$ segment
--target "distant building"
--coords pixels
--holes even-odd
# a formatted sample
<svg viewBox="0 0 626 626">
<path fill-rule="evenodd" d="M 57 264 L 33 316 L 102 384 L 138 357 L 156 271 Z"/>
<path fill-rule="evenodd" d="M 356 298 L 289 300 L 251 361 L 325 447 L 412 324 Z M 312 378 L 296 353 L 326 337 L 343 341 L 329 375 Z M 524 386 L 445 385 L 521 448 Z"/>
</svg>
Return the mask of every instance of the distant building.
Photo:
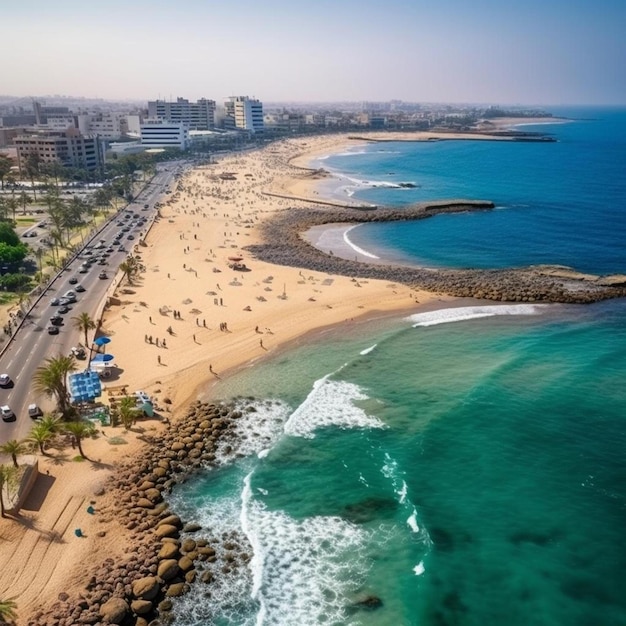
<svg viewBox="0 0 626 626">
<path fill-rule="evenodd" d="M 183 122 L 170 122 L 160 119 L 147 120 L 141 124 L 140 130 L 141 136 L 141 144 L 147 148 L 177 148 L 185 151 L 189 146 L 190 141 L 189 136 L 189 126 Z"/>
<path fill-rule="evenodd" d="M 250 98 L 246 96 L 231 96 L 225 103 L 225 109 L 226 117 L 224 121 L 224 128 L 229 129 L 235 128 L 241 130 L 247 130 L 254 133 L 263 132 L 264 128 L 263 113 L 263 108 L 262 104 L 259 100 Z"/>
<path fill-rule="evenodd" d="M 86 134 L 98 135 L 101 139 L 108 140 L 116 140 L 126 136 L 128 132 L 127 117 L 125 114 L 117 113 L 99 113 L 97 114 L 79 114 L 77 117 L 77 125 L 81 133 Z"/>
<path fill-rule="evenodd" d="M 36 153 L 41 163 L 48 163 L 59 162 L 64 166 L 85 169 L 92 171 L 100 168 L 103 162 L 101 144 L 96 136 L 82 136 L 77 129 L 69 129 L 64 131 L 47 131 L 20 135 L 14 138 L 14 144 L 17 150 L 18 164 L 21 171 L 29 154 Z"/>
<path fill-rule="evenodd" d="M 215 128 L 215 101 L 206 99 L 201 99 L 194 103 L 180 97 L 174 102 L 169 102 L 161 100 L 151 101 L 148 102 L 148 114 L 150 118 L 154 119 L 158 118 L 166 121 L 175 123 L 182 122 L 186 124 L 190 130 L 210 130 Z"/>
</svg>

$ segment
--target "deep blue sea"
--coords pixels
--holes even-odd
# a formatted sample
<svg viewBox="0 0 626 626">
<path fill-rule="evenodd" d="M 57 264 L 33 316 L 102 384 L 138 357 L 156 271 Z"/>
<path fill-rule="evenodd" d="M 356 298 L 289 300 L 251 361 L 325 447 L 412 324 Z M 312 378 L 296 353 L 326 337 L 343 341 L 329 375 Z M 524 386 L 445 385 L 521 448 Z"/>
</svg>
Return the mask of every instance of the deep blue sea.
<svg viewBox="0 0 626 626">
<path fill-rule="evenodd" d="M 483 304 L 385 318 L 328 332 L 223 381 L 216 391 L 220 398 L 246 397 L 241 406 L 255 406 L 239 420 L 239 438 L 223 456 L 236 459 L 189 481 L 173 494 L 173 503 L 186 518 L 198 521 L 218 554 L 213 585 L 197 584 L 176 606 L 181 624 L 231 626 L 305 626 L 309 625 L 416 626 L 596 626 L 626 626 L 626 302 L 617 300 L 588 306 Z M 343 177 L 337 185 L 370 203 L 401 204 L 432 198 L 484 198 L 496 201 L 497 211 L 439 217 L 412 224 L 359 227 L 350 233 L 355 243 L 378 254 L 431 265 L 490 267 L 554 262 L 594 272 L 626 272 L 626 110 L 553 110 L 578 121 L 540 127 L 558 138 L 556 143 L 439 142 L 432 144 L 378 144 L 324 161 Z M 419 188 L 376 187 L 355 181 L 414 182 Z M 243 547 L 249 560 L 243 565 L 232 555 Z"/>
</svg>

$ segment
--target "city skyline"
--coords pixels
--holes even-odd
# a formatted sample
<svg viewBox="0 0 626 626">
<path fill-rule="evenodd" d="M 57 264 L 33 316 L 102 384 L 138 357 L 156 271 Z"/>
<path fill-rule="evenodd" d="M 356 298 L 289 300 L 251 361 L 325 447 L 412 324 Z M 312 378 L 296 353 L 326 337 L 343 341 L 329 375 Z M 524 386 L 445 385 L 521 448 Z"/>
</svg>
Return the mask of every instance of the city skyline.
<svg viewBox="0 0 626 626">
<path fill-rule="evenodd" d="M 416 102 L 489 103 L 529 105 L 587 104 L 626 104 L 626 40 L 623 36 L 626 5 L 614 0 L 595 5 L 587 0 L 544 3 L 534 0 L 506 7 L 494 0 L 426 2 L 343 0 L 340 4 L 325 0 L 303 7 L 280 0 L 269 0 L 261 6 L 248 0 L 233 0 L 227 8 L 217 3 L 183 0 L 173 6 L 159 0 L 134 2 L 130 8 L 118 0 L 94 8 L 71 0 L 48 3 L 41 0 L 29 0 L 3 9 L 4 39 L 12 61 L 3 66 L 2 92 L 18 97 L 59 94 L 96 98 L 145 100 L 206 97 L 219 101 L 241 92 L 265 101 L 321 102 L 399 99 Z"/>
</svg>

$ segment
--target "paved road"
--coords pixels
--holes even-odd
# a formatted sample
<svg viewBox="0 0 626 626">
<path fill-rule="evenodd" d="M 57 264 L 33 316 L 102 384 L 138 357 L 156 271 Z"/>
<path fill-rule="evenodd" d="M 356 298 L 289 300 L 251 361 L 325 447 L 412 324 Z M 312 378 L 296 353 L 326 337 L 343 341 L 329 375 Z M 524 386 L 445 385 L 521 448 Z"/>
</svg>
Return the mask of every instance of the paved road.
<svg viewBox="0 0 626 626">
<path fill-rule="evenodd" d="M 51 284 L 35 306 L 0 360 L 0 373 L 7 373 L 15 383 L 9 388 L 0 388 L 0 405 L 8 404 L 17 416 L 14 422 L 0 422 L 0 443 L 25 437 L 32 426 L 32 421 L 27 414 L 28 403 L 37 403 L 44 411 L 54 409 L 53 401 L 42 396 L 37 396 L 32 389 L 32 378 L 35 371 L 46 358 L 69 353 L 72 347 L 83 341 L 82 333 L 75 329 L 71 318 L 85 311 L 93 317 L 105 297 L 120 264 L 138 241 L 155 212 L 154 205 L 171 184 L 178 169 L 178 164 L 167 163 L 160 167 L 154 178 L 131 204 L 106 223 L 79 254 Z M 75 276 L 86 292 L 76 293 L 77 302 L 71 305 L 71 310 L 63 316 L 64 322 L 58 335 L 49 335 L 47 329 L 50 325 L 49 319 L 58 312 L 59 307 L 51 304 L 52 297 L 60 298 L 67 290 L 75 290 L 76 286 L 69 282 Z M 91 256 L 98 257 L 110 247 L 114 248 L 108 258 L 108 265 L 93 264 L 87 274 L 79 273 L 80 266 L 87 257 L 84 253 L 91 249 Z M 115 237 L 124 228 L 128 228 L 118 243 L 114 243 Z M 107 271 L 108 279 L 100 279 L 99 275 L 102 270 Z M 104 249 L 95 249 L 101 239 L 104 243 Z M 84 361 L 76 361 L 80 366 Z"/>
</svg>

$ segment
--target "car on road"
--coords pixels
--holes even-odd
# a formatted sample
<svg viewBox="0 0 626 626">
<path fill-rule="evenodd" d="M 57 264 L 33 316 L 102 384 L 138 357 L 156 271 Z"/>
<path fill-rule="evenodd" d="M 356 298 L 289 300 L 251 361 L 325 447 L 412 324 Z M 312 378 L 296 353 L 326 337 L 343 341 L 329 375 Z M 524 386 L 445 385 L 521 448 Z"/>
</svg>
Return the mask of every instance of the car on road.
<svg viewBox="0 0 626 626">
<path fill-rule="evenodd" d="M 134 238 L 135 238 L 133 234 L 129 234 L 127 238 L 129 240 L 134 240 Z"/>
<path fill-rule="evenodd" d="M 37 404 L 33 403 L 28 405 L 28 414 L 30 418 L 35 419 L 43 415 L 43 413 L 41 409 Z"/>
<path fill-rule="evenodd" d="M 52 306 L 57 306 L 61 304 L 60 299 L 55 297 L 51 299 L 50 304 Z"/>
<path fill-rule="evenodd" d="M 79 273 L 82 274 L 88 273 L 89 269 L 89 266 L 85 264 L 83 264 L 79 269 Z"/>
<path fill-rule="evenodd" d="M 0 375 L 0 387 L 4 387 L 4 388 L 8 387 L 12 385 L 12 381 L 9 375 L 5 373 Z"/>
<path fill-rule="evenodd" d="M 50 318 L 50 323 L 55 326 L 58 326 L 63 324 L 64 320 L 62 316 L 60 315 L 55 315 L 51 317 Z"/>
<path fill-rule="evenodd" d="M 76 292 L 83 293 L 81 292 L 85 292 L 86 289 L 80 284 L 77 284 L 75 287 Z"/>
<path fill-rule="evenodd" d="M 67 305 L 62 305 L 58 310 L 58 312 L 60 315 L 68 313 L 71 309 L 72 308 Z"/>
<path fill-rule="evenodd" d="M 86 358 L 86 354 L 85 350 L 82 346 L 78 346 L 76 347 L 72 347 L 71 351 L 71 355 L 73 355 L 78 359 L 82 360 Z"/>
<path fill-rule="evenodd" d="M 78 278 L 75 276 L 74 276 L 70 278 L 68 282 L 71 284 L 75 284 L 78 283 Z"/>
<path fill-rule="evenodd" d="M 15 415 L 11 408 L 7 405 L 2 405 L 0 408 L 0 413 L 2 417 L 3 421 L 7 422 L 16 420 Z"/>
<path fill-rule="evenodd" d="M 49 335 L 55 335 L 59 334 L 59 330 L 58 326 L 53 325 L 49 325 L 51 326 L 48 326 L 47 331 Z"/>
<path fill-rule="evenodd" d="M 108 263 L 106 259 L 102 258 L 96 263 L 99 265 L 106 265 Z"/>
<path fill-rule="evenodd" d="M 108 277 L 107 273 L 105 271 L 101 271 L 99 274 L 99 279 L 107 279 Z"/>
<path fill-rule="evenodd" d="M 74 291 L 70 290 L 69 290 L 62 296 L 67 299 L 71 302 L 76 302 L 76 294 Z"/>
</svg>

